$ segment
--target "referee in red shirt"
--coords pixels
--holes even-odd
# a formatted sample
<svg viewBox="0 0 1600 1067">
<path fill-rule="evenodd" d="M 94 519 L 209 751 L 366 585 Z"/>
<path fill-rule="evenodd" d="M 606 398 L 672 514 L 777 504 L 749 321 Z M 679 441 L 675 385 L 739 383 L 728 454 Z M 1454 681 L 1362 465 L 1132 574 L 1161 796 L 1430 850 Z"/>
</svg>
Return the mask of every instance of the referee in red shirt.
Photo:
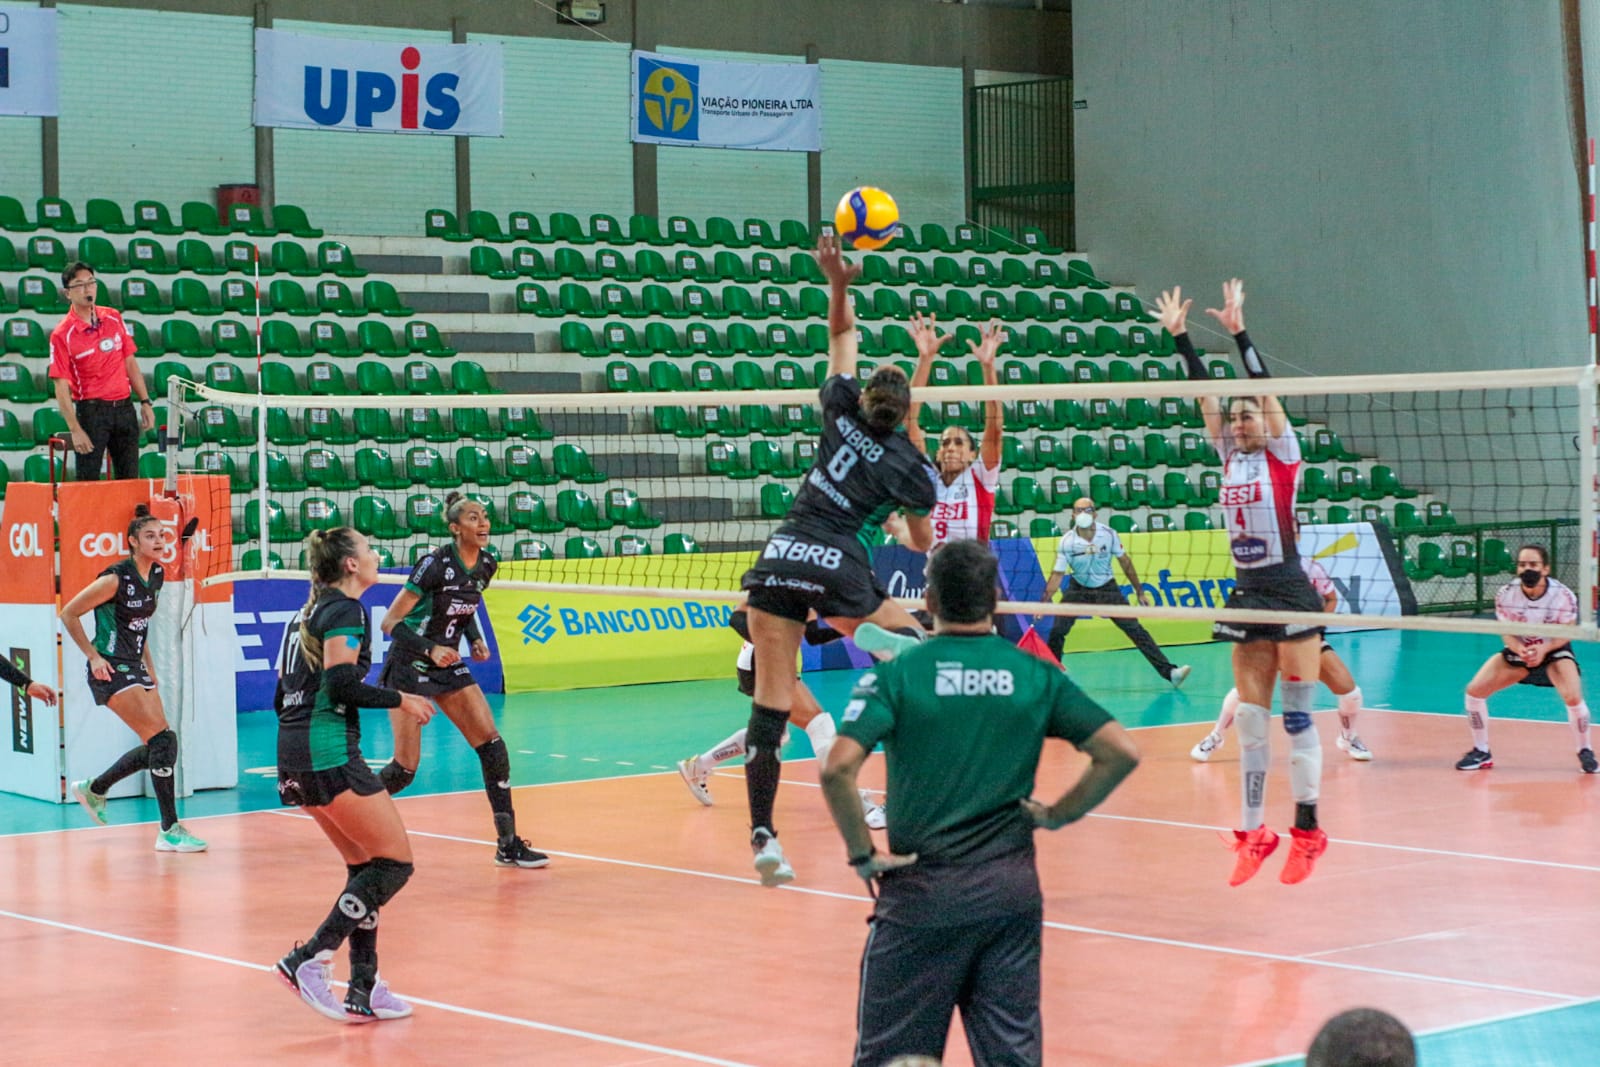
<svg viewBox="0 0 1600 1067">
<path fill-rule="evenodd" d="M 97 281 L 92 267 L 76 261 L 62 273 L 63 290 L 71 309 L 52 332 L 50 378 L 54 379 L 55 396 L 70 432 L 76 459 L 76 476 L 79 481 L 98 480 L 108 450 L 115 479 L 136 478 L 140 433 L 155 428 L 154 411 L 143 374 L 136 360 L 136 347 L 117 310 L 96 305 Z M 137 415 L 129 394 L 137 394 Z"/>
</svg>

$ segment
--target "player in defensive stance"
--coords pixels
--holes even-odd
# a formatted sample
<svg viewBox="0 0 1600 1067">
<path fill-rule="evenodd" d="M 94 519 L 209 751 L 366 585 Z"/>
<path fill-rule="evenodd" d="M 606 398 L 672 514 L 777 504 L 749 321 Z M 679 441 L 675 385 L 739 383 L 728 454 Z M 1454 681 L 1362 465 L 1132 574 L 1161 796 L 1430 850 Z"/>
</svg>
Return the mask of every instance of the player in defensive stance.
<svg viewBox="0 0 1600 1067">
<path fill-rule="evenodd" d="M 1590 739 L 1590 713 L 1583 698 L 1579 668 L 1568 641 L 1542 637 L 1504 635 L 1504 648 L 1485 662 L 1466 688 L 1465 705 L 1474 745 L 1455 765 L 1458 770 L 1468 771 L 1491 768 L 1494 764 L 1489 745 L 1487 697 L 1516 683 L 1556 689 L 1566 708 L 1581 771 L 1591 775 L 1600 770 Z M 1526 544 L 1517 551 L 1518 581 L 1505 584 L 1496 595 L 1496 615 L 1499 620 L 1514 623 L 1570 625 L 1578 619 L 1577 597 L 1571 589 L 1550 576 L 1549 554 L 1544 545 Z"/>
<path fill-rule="evenodd" d="M 1321 742 L 1311 716 L 1323 626 L 1312 623 L 1259 624 L 1218 621 L 1212 636 L 1232 642 L 1234 679 L 1241 698 L 1237 713 L 1241 742 L 1241 829 L 1235 830 L 1236 863 L 1228 884 L 1236 886 L 1252 878 L 1279 843 L 1279 835 L 1264 824 L 1264 792 L 1270 759 L 1269 734 L 1273 689 L 1281 676 L 1283 721 L 1290 742 L 1290 778 L 1295 804 L 1291 851 L 1279 878 L 1285 885 L 1304 881 L 1327 846 L 1327 834 L 1319 828 L 1317 810 L 1322 764 Z M 1225 428 L 1218 398 L 1202 397 L 1201 408 L 1208 433 L 1223 460 L 1224 474 L 1220 494 L 1238 580 L 1226 604 L 1228 608 L 1321 613 L 1324 605 L 1299 565 L 1293 509 L 1302 466 L 1299 443 L 1279 400 L 1264 393 L 1232 398 Z M 1207 310 L 1233 336 L 1252 384 L 1270 375 L 1245 331 L 1242 282 L 1235 278 L 1224 285 L 1224 308 Z M 1156 307 L 1162 325 L 1172 334 L 1192 380 L 1210 377 L 1185 329 L 1189 302 L 1175 289 L 1161 294 Z"/>
<path fill-rule="evenodd" d="M 697 801 L 706 806 L 715 804 L 709 786 L 710 773 L 720 764 L 747 755 L 747 728 L 741 728 L 704 753 L 678 761 L 677 768 L 686 786 Z M 804 682 L 797 679 L 790 722 L 806 732 L 811 742 L 819 769 L 823 766 L 836 736 L 836 729 L 832 718 L 820 705 Z M 748 639 L 748 612 L 743 604 L 731 614 L 730 626 L 745 639 L 736 661 L 739 692 L 753 698 L 755 691 L 754 645 Z M 864 816 L 870 828 L 883 829 L 885 824 L 883 809 L 869 790 L 860 790 Z M 822 645 L 843 637 L 839 631 L 819 626 L 814 620 L 807 623 L 804 640 L 811 645 Z"/>
<path fill-rule="evenodd" d="M 431 717 L 434 707 L 423 697 L 363 683 L 371 661 L 370 621 L 359 597 L 378 580 L 378 556 L 362 534 L 348 527 L 313 531 L 306 539 L 308 567 L 312 574 L 310 600 L 285 632 L 275 704 L 279 725 L 277 745 L 278 789 L 284 804 L 304 808 L 338 851 L 347 867 L 347 882 L 330 913 L 307 942 L 299 944 L 276 964 L 276 973 L 314 1010 L 337 1021 L 364 1022 L 409 1016 L 412 1006 L 391 993 L 379 976 L 376 944 L 380 909 L 404 887 L 414 871 L 407 832 L 391 798 L 360 752 L 360 707 L 395 708 L 421 724 Z M 352 978 L 342 1006 L 331 988 L 330 966 L 335 951 L 348 940 Z"/>
<path fill-rule="evenodd" d="M 749 624 L 755 651 L 755 695 L 746 736 L 749 753 L 745 767 L 755 865 L 765 886 L 775 886 L 794 879 L 771 822 L 781 769 L 779 752 L 795 700 L 795 659 L 811 610 L 848 635 L 862 622 L 921 633 L 912 616 L 876 584 L 861 533 L 897 509 L 907 510 L 911 547 L 926 552 L 933 537 L 927 514 L 937 501 L 933 468 L 897 429 L 903 424 L 912 396 L 905 373 L 890 365 L 877 368 L 863 387 L 856 382 L 858 347 L 849 287 L 861 268 L 846 263 L 831 233 L 818 240 L 817 263 L 830 284 L 828 377 L 819 391 L 822 425 L 817 457 L 791 509 L 740 582 L 748 595 Z"/>
<path fill-rule="evenodd" d="M 486 661 L 491 653 L 477 624 L 476 612 L 499 564 L 489 546 L 490 522 L 482 503 L 455 492 L 445 498 L 445 516 L 454 540 L 431 551 L 417 562 L 401 593 L 393 601 L 380 625 L 394 642 L 380 678 L 381 685 L 431 700 L 453 723 L 478 756 L 498 842 L 494 863 L 504 867 L 543 868 L 549 859 L 518 836 L 511 793 L 509 754 L 483 692 L 458 651 L 463 636 L 468 640 L 473 660 Z M 420 759 L 420 723 L 397 710 L 390 714 L 396 753 L 379 775 L 389 793 L 397 794 L 413 781 Z"/>
<path fill-rule="evenodd" d="M 130 557 L 105 569 L 60 610 L 64 630 L 86 656 L 88 683 L 96 704 L 109 707 L 140 739 L 140 745 L 128 751 L 96 779 L 72 782 L 72 794 L 97 823 L 105 824 L 106 793 L 121 780 L 141 770 L 148 770 L 159 807 L 161 828 L 154 845 L 157 851 L 190 853 L 204 851 L 208 846 L 179 823 L 176 809 L 174 771 L 179 755 L 179 740 L 165 718 L 148 647 L 148 630 L 165 578 L 159 559 L 167 547 L 160 521 L 141 503 L 127 529 Z M 93 610 L 96 630 L 92 643 L 84 629 L 80 617 Z"/>
<path fill-rule="evenodd" d="M 1356 733 L 1355 723 L 1362 705 L 1363 695 L 1347 667 L 1328 642 L 1323 640 L 1319 662 L 1319 678 L 1337 698 L 1340 729 L 1335 743 L 1354 760 L 1366 762 L 1372 760 L 1372 753 Z M 1231 689 L 1223 701 L 1220 715 L 1212 731 L 1191 749 L 1190 755 L 1196 761 L 1207 762 L 1213 753 L 1223 746 L 1226 732 L 1234 721 L 1240 700 L 1238 689 Z M 1308 557 L 1301 556 L 1301 564 L 1315 591 L 1322 596 L 1325 612 L 1332 613 L 1337 610 L 1338 594 L 1334 584 L 1320 564 Z"/>
</svg>

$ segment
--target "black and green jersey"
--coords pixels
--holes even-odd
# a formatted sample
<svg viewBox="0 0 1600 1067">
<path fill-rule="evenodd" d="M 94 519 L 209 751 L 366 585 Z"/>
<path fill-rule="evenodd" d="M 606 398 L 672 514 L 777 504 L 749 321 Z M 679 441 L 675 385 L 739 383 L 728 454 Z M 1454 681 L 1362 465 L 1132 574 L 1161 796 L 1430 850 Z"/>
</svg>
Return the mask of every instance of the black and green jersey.
<svg viewBox="0 0 1600 1067">
<path fill-rule="evenodd" d="M 148 578 L 141 578 L 136 564 L 130 557 L 103 570 L 99 577 L 113 576 L 118 583 L 112 598 L 94 609 L 95 629 L 93 644 L 100 655 L 107 660 L 133 662 L 142 659 L 148 636 L 149 621 L 156 611 L 158 598 L 164 582 L 164 571 L 160 563 L 153 563 Z"/>
<path fill-rule="evenodd" d="M 920 864 L 971 864 L 1031 846 L 1034 826 L 1018 803 L 1031 795 L 1044 738 L 1057 736 L 1079 746 L 1112 718 L 1061 672 L 996 635 L 939 635 L 860 676 L 838 730 L 870 751 L 881 741 L 886 751 L 890 849 L 897 854 L 918 853 Z"/>
<path fill-rule="evenodd" d="M 301 651 L 300 630 L 321 639 L 325 651 L 332 642 L 354 637 L 361 643 L 356 666 L 365 676 L 371 665 L 371 643 L 369 619 L 364 605 L 340 591 L 328 588 L 320 594 L 306 616 L 298 616 L 287 626 L 280 656 L 280 674 L 274 705 L 279 720 L 278 765 L 281 771 L 328 770 L 359 757 L 360 723 L 357 707 L 335 703 L 328 694 L 323 669 L 307 662 Z"/>
<path fill-rule="evenodd" d="M 476 613 L 481 602 L 483 590 L 487 588 L 498 568 L 498 561 L 488 549 L 480 550 L 476 564 L 469 569 L 462 561 L 455 544 L 451 543 L 432 550 L 417 562 L 403 588 L 420 599 L 404 621 L 412 630 L 430 642 L 454 649 L 458 647 L 463 630 Z"/>
</svg>

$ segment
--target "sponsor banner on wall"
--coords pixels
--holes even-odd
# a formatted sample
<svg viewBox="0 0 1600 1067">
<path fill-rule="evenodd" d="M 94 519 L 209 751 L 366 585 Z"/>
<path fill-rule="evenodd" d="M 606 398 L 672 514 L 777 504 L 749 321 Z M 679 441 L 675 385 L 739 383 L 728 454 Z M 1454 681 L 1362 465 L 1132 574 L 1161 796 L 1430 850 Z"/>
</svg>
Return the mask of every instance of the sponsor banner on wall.
<svg viewBox="0 0 1600 1067">
<path fill-rule="evenodd" d="M 308 582 L 297 579 L 255 579 L 234 581 L 233 628 L 236 635 L 233 669 L 239 710 L 243 711 L 271 709 L 276 688 L 278 661 L 286 626 L 305 605 L 309 591 Z M 370 616 L 373 662 L 366 681 L 375 685 L 391 641 L 381 631 L 380 621 L 403 586 L 386 583 L 373 586 L 361 599 Z M 505 688 L 497 637 L 484 607 L 480 606 L 478 619 L 491 655 L 483 663 L 471 660 L 469 647 L 463 642 L 461 653 L 484 692 L 503 692 Z M 409 568 L 395 568 L 385 573 L 409 575 Z"/>
<path fill-rule="evenodd" d="M 255 32 L 255 125 L 388 133 L 502 137 L 503 133 L 503 56 L 498 44 L 401 43 L 325 37 L 258 28 Z"/>
<path fill-rule="evenodd" d="M 813 152 L 821 150 L 821 102 L 820 67 L 814 64 L 781 63 L 767 64 L 696 60 L 636 50 L 632 55 L 632 139 L 637 142 L 684 146 Z"/>
<path fill-rule="evenodd" d="M 1337 614 L 1355 614 L 1396 616 L 1416 613 L 1416 602 L 1404 573 L 1401 559 L 1386 528 L 1369 523 L 1305 525 L 1301 527 L 1298 545 L 1301 554 L 1320 565 L 1334 585 L 1339 597 Z"/>
<path fill-rule="evenodd" d="M 0 115 L 35 116 L 58 116 L 57 11 L 52 8 L 21 8 L 0 4 Z"/>
</svg>

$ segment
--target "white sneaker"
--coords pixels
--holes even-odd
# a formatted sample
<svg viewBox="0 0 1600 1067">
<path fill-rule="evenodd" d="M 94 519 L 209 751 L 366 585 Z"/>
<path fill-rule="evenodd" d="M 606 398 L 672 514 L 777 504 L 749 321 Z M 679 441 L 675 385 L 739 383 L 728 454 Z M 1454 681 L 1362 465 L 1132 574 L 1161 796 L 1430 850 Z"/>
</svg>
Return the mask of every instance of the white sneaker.
<svg viewBox="0 0 1600 1067">
<path fill-rule="evenodd" d="M 1191 672 L 1191 666 L 1187 665 L 1178 665 L 1173 668 L 1168 677 L 1169 681 L 1174 688 L 1180 688 Z"/>
<path fill-rule="evenodd" d="M 1213 753 L 1223 747 L 1225 738 L 1222 734 L 1212 731 L 1189 751 L 1191 758 L 1198 762 L 1208 762 Z"/>
<path fill-rule="evenodd" d="M 754 865 L 760 876 L 762 885 L 766 887 L 776 887 L 794 880 L 796 874 L 785 858 L 777 837 L 765 828 L 757 828 L 752 835 L 752 847 L 754 851 Z"/>
<path fill-rule="evenodd" d="M 1371 761 L 1373 757 L 1371 751 L 1358 736 L 1352 733 L 1347 736 L 1344 731 L 1340 731 L 1336 739 L 1336 744 L 1339 749 L 1349 755 L 1351 759 L 1364 762 Z"/>
<path fill-rule="evenodd" d="M 414 1013 L 412 1005 L 392 993 L 384 980 L 379 977 L 376 981 L 370 996 L 370 1003 L 374 1013 L 379 1020 L 390 1020 L 408 1017 Z"/>
<path fill-rule="evenodd" d="M 686 786 L 694 797 L 704 806 L 713 806 L 714 800 L 708 789 L 709 772 L 700 769 L 697 755 L 678 761 L 677 769 Z"/>
<path fill-rule="evenodd" d="M 868 622 L 859 624 L 852 638 L 857 647 L 881 660 L 890 660 L 921 643 L 919 638 L 908 635 L 890 632 L 875 624 Z"/>
<path fill-rule="evenodd" d="M 886 816 L 884 806 L 876 800 L 870 790 L 860 789 L 859 794 L 862 805 L 864 819 L 870 830 L 882 830 L 886 828 Z"/>
</svg>

